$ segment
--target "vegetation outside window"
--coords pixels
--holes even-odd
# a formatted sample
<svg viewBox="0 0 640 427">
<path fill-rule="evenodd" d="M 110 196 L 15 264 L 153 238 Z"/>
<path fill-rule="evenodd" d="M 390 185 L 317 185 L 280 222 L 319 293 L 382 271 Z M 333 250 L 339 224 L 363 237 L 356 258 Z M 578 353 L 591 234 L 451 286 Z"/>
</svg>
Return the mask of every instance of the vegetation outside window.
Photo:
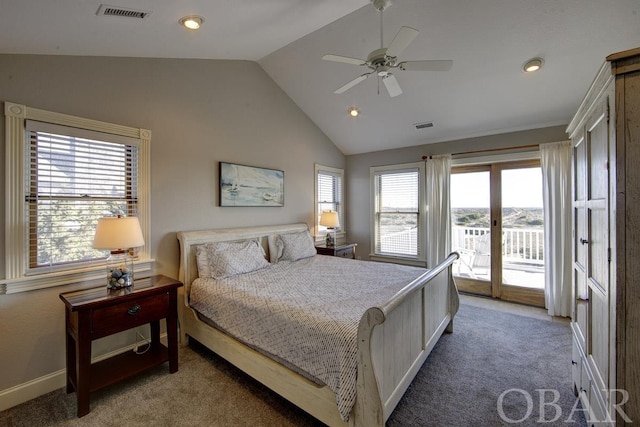
<svg viewBox="0 0 640 427">
<path fill-rule="evenodd" d="M 31 121 L 27 121 L 27 173 L 28 179 L 25 199 L 28 227 L 28 270 L 67 268 L 73 264 L 104 259 L 106 255 L 105 251 L 93 249 L 91 245 L 97 219 L 107 216 L 137 216 L 138 188 L 139 141 L 129 138 Z"/>
</svg>

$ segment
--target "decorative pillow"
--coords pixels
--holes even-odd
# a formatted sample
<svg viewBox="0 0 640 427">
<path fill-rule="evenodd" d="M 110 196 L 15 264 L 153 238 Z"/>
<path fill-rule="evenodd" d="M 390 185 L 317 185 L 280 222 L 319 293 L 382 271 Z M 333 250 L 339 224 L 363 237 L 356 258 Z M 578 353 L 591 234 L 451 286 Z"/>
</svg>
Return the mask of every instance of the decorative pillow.
<svg viewBox="0 0 640 427">
<path fill-rule="evenodd" d="M 282 241 L 280 239 L 280 235 L 269 235 L 267 237 L 269 252 L 269 259 L 272 264 L 276 264 L 281 257 L 282 257 L 283 245 Z"/>
<path fill-rule="evenodd" d="M 269 263 L 265 258 L 265 253 L 259 241 L 255 240 L 238 241 L 234 242 L 217 242 L 199 246 L 196 251 L 196 260 L 198 265 L 199 277 L 204 277 L 223 278 L 253 271 L 267 267 Z"/>
<path fill-rule="evenodd" d="M 275 238 L 276 260 L 275 262 L 285 260 L 294 261 L 313 256 L 317 253 L 315 247 L 313 239 L 308 230 L 299 232 L 279 235 Z"/>
<path fill-rule="evenodd" d="M 201 244 L 196 247 L 196 261 L 198 272 L 198 276 L 203 278 L 206 277 L 211 277 L 211 270 L 209 264 L 209 244 Z"/>
</svg>

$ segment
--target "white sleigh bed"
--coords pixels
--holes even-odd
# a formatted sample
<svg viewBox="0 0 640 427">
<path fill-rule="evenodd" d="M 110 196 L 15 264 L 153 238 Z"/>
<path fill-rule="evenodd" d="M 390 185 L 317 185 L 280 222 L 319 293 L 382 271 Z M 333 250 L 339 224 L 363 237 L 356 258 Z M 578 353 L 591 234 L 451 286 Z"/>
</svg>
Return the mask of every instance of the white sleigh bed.
<svg viewBox="0 0 640 427">
<path fill-rule="evenodd" d="M 342 419 L 336 403 L 336 394 L 329 387 L 310 380 L 260 352 L 226 334 L 203 320 L 190 304 L 190 295 L 193 283 L 198 277 L 196 253 L 199 246 L 217 242 L 232 242 L 258 238 L 266 252 L 269 250 L 268 237 L 309 230 L 306 224 L 289 224 L 284 225 L 178 232 L 177 236 L 180 243 L 180 267 L 179 278 L 185 286 L 180 291 L 178 312 L 183 345 L 191 337 L 308 413 L 330 426 L 383 426 L 444 330 L 452 332 L 453 320 L 459 304 L 457 291 L 451 276 L 451 265 L 459 256 L 454 252 L 435 267 L 403 286 L 384 302 L 365 310 L 357 326 L 357 362 L 356 397 L 347 422 Z"/>
</svg>

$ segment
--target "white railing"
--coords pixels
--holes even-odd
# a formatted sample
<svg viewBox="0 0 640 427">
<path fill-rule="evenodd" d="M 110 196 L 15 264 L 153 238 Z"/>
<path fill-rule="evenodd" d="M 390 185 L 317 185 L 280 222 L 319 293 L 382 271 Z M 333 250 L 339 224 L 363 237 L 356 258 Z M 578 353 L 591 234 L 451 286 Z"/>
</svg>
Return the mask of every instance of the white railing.
<svg viewBox="0 0 640 427">
<path fill-rule="evenodd" d="M 508 263 L 523 263 L 537 265 L 543 265 L 544 261 L 544 231 L 540 229 L 527 229 L 503 228 L 502 233 L 502 250 L 503 262 Z M 484 254 L 489 254 L 490 250 L 489 234 L 490 228 L 452 226 L 452 249 L 458 248 Z"/>
</svg>

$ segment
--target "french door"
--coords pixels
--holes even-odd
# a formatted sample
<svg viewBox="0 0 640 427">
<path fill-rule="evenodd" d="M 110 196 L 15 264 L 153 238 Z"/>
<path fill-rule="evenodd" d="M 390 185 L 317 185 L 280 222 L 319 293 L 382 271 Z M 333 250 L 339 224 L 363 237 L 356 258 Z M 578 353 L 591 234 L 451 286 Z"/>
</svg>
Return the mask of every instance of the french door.
<svg viewBox="0 0 640 427">
<path fill-rule="evenodd" d="M 454 266 L 454 276 L 459 289 L 466 292 L 517 302 L 544 307 L 544 223 L 542 199 L 542 177 L 539 160 L 524 161 L 452 168 L 451 185 L 452 250 L 460 252 L 460 258 Z"/>
</svg>

